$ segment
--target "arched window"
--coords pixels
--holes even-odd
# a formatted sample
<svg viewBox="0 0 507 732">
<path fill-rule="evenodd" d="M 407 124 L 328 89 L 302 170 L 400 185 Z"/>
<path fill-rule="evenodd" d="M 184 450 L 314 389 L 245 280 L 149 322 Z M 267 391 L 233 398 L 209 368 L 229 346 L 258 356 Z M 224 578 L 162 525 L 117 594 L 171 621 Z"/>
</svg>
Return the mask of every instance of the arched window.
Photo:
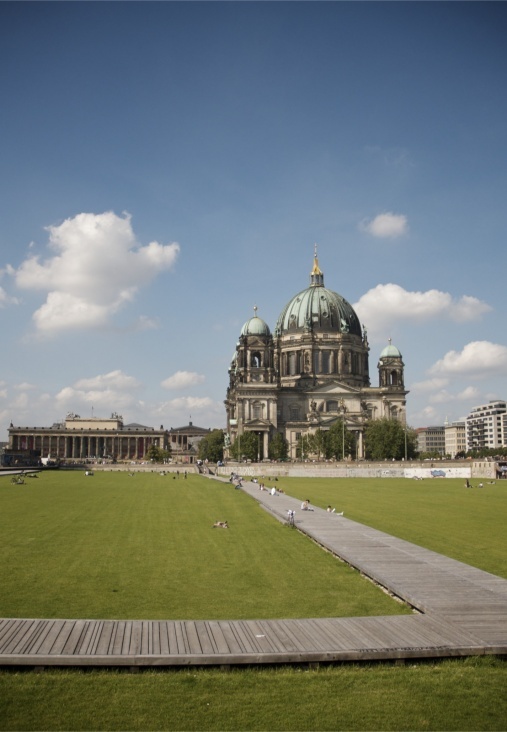
<svg viewBox="0 0 507 732">
<path fill-rule="evenodd" d="M 251 367 L 256 368 L 260 368 L 262 363 L 261 353 L 259 352 L 253 352 L 251 355 Z"/>
</svg>

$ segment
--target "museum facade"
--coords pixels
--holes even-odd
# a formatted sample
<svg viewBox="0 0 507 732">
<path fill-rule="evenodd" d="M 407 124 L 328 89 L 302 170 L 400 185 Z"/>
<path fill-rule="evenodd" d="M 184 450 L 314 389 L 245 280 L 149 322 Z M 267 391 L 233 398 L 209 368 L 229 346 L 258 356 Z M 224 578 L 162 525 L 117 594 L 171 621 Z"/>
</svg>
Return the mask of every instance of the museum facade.
<svg viewBox="0 0 507 732">
<path fill-rule="evenodd" d="M 353 308 L 341 295 L 326 288 L 315 250 L 309 286 L 295 295 L 282 310 L 273 332 L 256 313 L 243 325 L 229 369 L 229 382 L 225 403 L 227 418 L 226 445 L 231 445 L 246 432 L 255 432 L 259 435 L 260 457 L 267 458 L 269 442 L 278 432 L 287 440 L 290 458 L 294 459 L 300 439 L 319 430 L 328 430 L 339 420 L 344 420 L 345 426 L 355 437 L 355 458 L 364 458 L 363 431 L 368 420 L 385 418 L 396 419 L 406 426 L 406 397 L 408 393 L 404 384 L 404 365 L 401 353 L 391 342 L 381 352 L 378 362 L 378 386 L 371 386 L 369 371 L 369 347 L 366 329 L 361 324 Z"/>
<path fill-rule="evenodd" d="M 150 447 L 154 446 L 162 450 L 169 452 L 173 461 L 192 464 L 198 459 L 198 442 L 211 430 L 198 427 L 189 422 L 187 426 L 165 429 L 162 425 L 157 429 L 136 423 L 124 424 L 123 418 L 114 412 L 110 418 L 84 418 L 70 412 L 63 421 L 54 424 L 50 427 L 10 426 L 8 430 L 9 442 L 3 456 L 3 465 L 16 464 L 23 460 L 28 463 L 72 461 L 76 462 L 91 461 L 144 461 L 147 457 Z"/>
</svg>

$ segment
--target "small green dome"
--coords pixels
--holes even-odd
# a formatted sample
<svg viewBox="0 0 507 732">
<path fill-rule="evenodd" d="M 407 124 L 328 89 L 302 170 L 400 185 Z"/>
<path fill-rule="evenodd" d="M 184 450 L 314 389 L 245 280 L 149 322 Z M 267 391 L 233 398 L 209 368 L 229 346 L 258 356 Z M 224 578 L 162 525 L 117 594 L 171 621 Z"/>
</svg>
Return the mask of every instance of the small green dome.
<svg viewBox="0 0 507 732">
<path fill-rule="evenodd" d="M 398 349 L 390 343 L 385 347 L 380 355 L 380 359 L 385 357 L 390 358 L 402 358 L 402 355 Z"/>
<path fill-rule="evenodd" d="M 243 326 L 241 332 L 241 336 L 257 335 L 262 336 L 270 336 L 271 334 L 270 330 L 267 324 L 261 319 L 256 315 L 249 319 Z"/>
</svg>

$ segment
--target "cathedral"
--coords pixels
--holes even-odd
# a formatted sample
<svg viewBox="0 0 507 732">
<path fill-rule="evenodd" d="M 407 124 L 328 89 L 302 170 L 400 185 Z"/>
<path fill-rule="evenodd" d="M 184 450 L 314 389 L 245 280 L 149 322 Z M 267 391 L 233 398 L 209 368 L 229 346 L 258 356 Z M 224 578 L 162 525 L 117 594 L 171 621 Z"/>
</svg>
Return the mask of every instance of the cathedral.
<svg viewBox="0 0 507 732">
<path fill-rule="evenodd" d="M 254 316 L 243 325 L 229 371 L 229 384 L 225 401 L 227 417 L 226 448 L 247 432 L 258 433 L 260 459 L 267 458 L 269 441 L 279 432 L 287 440 L 290 458 L 294 459 L 300 439 L 319 430 L 327 430 L 338 420 L 344 420 L 345 426 L 355 437 L 355 454 L 349 457 L 360 459 L 364 457 L 363 433 L 366 423 L 371 419 L 391 418 L 406 424 L 406 390 L 404 384 L 404 365 L 400 351 L 390 343 L 381 353 L 378 362 L 378 386 L 371 386 L 369 371 L 369 348 L 366 329 L 362 326 L 352 306 L 339 294 L 326 288 L 315 250 L 309 286 L 294 296 L 282 310 L 273 333 L 254 308 Z"/>
</svg>

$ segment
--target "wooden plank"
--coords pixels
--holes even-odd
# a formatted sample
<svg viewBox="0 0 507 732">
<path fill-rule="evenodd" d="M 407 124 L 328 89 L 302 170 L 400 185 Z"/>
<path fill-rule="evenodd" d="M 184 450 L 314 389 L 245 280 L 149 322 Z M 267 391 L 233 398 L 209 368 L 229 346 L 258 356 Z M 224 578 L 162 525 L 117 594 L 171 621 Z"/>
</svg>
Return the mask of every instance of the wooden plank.
<svg viewBox="0 0 507 732">
<path fill-rule="evenodd" d="M 239 638 L 240 638 L 245 650 L 244 652 L 249 653 L 258 654 L 263 651 L 259 644 L 256 640 L 252 632 L 248 621 L 237 621 L 234 625 Z"/>
<path fill-rule="evenodd" d="M 1 652 L 6 654 L 18 652 L 19 647 L 26 643 L 27 637 L 30 637 L 34 626 L 34 621 L 28 620 L 16 620 L 9 626 L 9 632 L 5 634 Z"/>
<path fill-rule="evenodd" d="M 159 641 L 160 649 L 159 651 L 160 655 L 166 656 L 170 654 L 170 644 L 168 628 L 168 622 L 161 620 L 159 630 Z"/>
<path fill-rule="evenodd" d="M 86 625 L 85 621 L 81 620 L 74 621 L 73 627 L 68 637 L 66 642 L 62 648 L 60 653 L 67 655 L 72 655 L 76 652 L 76 648 L 80 645 L 79 644 L 81 637 L 84 632 Z"/>
<path fill-rule="evenodd" d="M 219 621 L 207 621 L 207 624 L 209 635 L 212 640 L 215 653 L 220 654 L 227 654 L 230 652 L 230 648 L 223 630 L 222 625 Z"/>
<path fill-rule="evenodd" d="M 184 626 L 190 654 L 202 654 L 202 649 L 198 632 L 197 631 L 196 622 L 192 621 L 185 621 Z"/>
<path fill-rule="evenodd" d="M 305 646 L 300 639 L 300 634 L 295 635 L 297 630 L 295 623 L 288 625 L 285 621 L 270 620 L 262 622 L 262 627 L 267 626 L 272 637 L 276 643 L 276 648 L 277 652 L 296 653 L 304 652 Z"/>
<path fill-rule="evenodd" d="M 152 631 L 152 646 L 151 651 L 152 655 L 160 655 L 161 651 L 161 631 L 163 623 L 159 621 L 151 621 Z"/>
<path fill-rule="evenodd" d="M 222 632 L 224 640 L 227 645 L 229 654 L 236 656 L 244 652 L 244 647 L 241 643 L 241 638 L 236 634 L 235 623 L 232 621 L 219 621 L 218 624 L 221 632 Z"/>
<path fill-rule="evenodd" d="M 31 632 L 25 636 L 23 644 L 16 651 L 17 653 L 28 654 L 33 653 L 37 647 L 40 640 L 45 634 L 47 631 L 48 625 L 48 621 L 42 620 L 35 621 Z"/>
<path fill-rule="evenodd" d="M 126 656 L 130 655 L 130 650 L 132 641 L 133 623 L 132 621 L 126 621 L 123 631 L 123 637 L 121 655 Z"/>
<path fill-rule="evenodd" d="M 167 632 L 169 647 L 169 653 L 172 655 L 176 655 L 180 653 L 178 643 L 177 630 L 175 621 L 167 621 Z"/>
<path fill-rule="evenodd" d="M 0 652 L 4 652 L 3 650 L 6 643 L 8 643 L 11 636 L 12 630 L 23 620 L 17 619 L 12 619 L 3 619 L 0 628 Z"/>
<path fill-rule="evenodd" d="M 109 651 L 110 647 L 115 624 L 114 621 L 103 621 L 100 634 L 98 638 L 98 641 L 94 650 L 94 655 L 107 655 Z"/>
<path fill-rule="evenodd" d="M 104 621 L 91 621 L 91 633 L 88 644 L 86 652 L 87 655 L 96 656 L 97 648 L 101 638 Z"/>
<path fill-rule="evenodd" d="M 201 653 L 208 655 L 214 655 L 216 652 L 216 645 L 214 644 L 214 640 L 209 630 L 209 624 L 205 621 L 195 621 L 195 629 L 198 637 L 201 650 Z"/>
<path fill-rule="evenodd" d="M 58 637 L 63 625 L 63 621 L 59 620 L 52 620 L 48 622 L 47 631 L 48 631 L 43 638 L 38 646 L 37 654 L 44 655 L 50 655 L 55 641 Z"/>
<path fill-rule="evenodd" d="M 123 646 L 125 638 L 125 629 L 126 625 L 125 621 L 117 621 L 114 626 L 113 633 L 111 639 L 110 651 L 111 655 L 117 656 L 122 655 Z"/>
<path fill-rule="evenodd" d="M 61 654 L 73 629 L 75 621 L 66 620 L 62 622 L 61 628 L 59 633 L 53 644 L 52 648 L 51 653 L 57 655 Z"/>
<path fill-rule="evenodd" d="M 272 636 L 271 632 L 266 632 L 270 629 L 262 626 L 261 622 L 257 621 L 243 621 L 243 626 L 248 633 L 251 639 L 251 642 L 257 653 L 271 653 L 278 652 L 276 645 L 273 641 Z"/>
<path fill-rule="evenodd" d="M 174 629 L 175 633 L 178 652 L 180 654 L 186 654 L 190 653 L 190 650 L 186 635 L 184 624 L 182 621 L 176 621 L 174 625 Z"/>
<path fill-rule="evenodd" d="M 139 621 L 132 621 L 131 628 L 130 642 L 129 646 L 128 655 L 134 656 L 140 654 L 142 635 L 142 623 Z"/>
</svg>

